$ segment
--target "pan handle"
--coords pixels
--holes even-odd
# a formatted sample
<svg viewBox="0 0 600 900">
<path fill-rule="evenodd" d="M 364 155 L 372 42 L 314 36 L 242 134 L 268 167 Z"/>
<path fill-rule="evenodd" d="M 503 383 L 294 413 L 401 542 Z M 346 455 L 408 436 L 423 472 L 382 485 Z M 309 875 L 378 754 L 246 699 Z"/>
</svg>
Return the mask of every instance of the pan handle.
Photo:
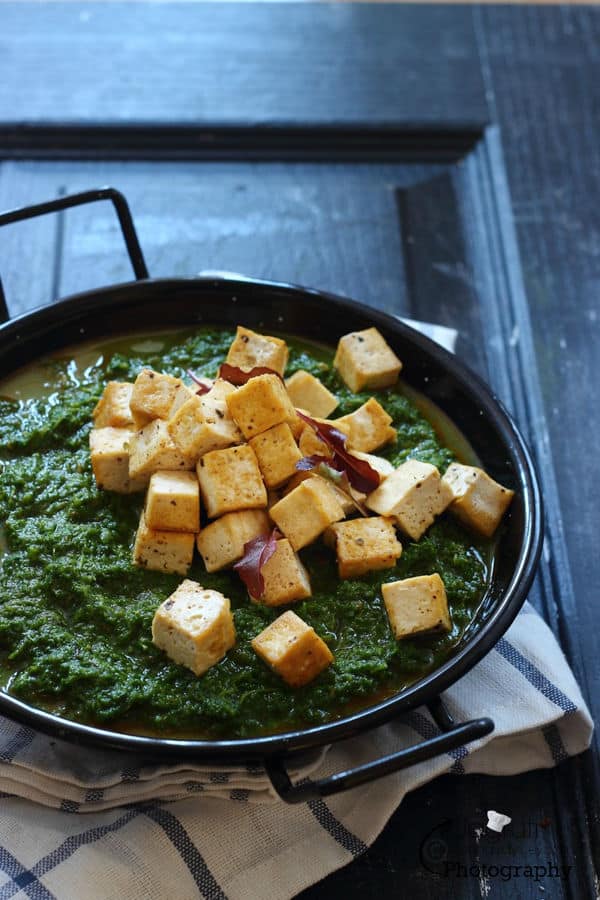
<svg viewBox="0 0 600 900">
<path fill-rule="evenodd" d="M 15 209 L 0 214 L 0 226 L 75 207 L 102 200 L 110 200 L 113 204 L 120 223 L 121 229 L 131 263 L 137 280 L 149 279 L 149 274 L 128 204 L 123 194 L 111 187 L 104 187 L 70 195 L 62 196 L 48 202 Z M 7 321 L 10 317 L 2 284 L 0 279 L 0 323 Z"/>
<path fill-rule="evenodd" d="M 442 732 L 419 743 L 382 758 L 343 772 L 317 780 L 306 780 L 296 784 L 291 783 L 283 757 L 276 757 L 266 760 L 265 768 L 273 786 L 281 799 L 290 804 L 301 803 L 344 791 L 350 789 L 456 749 L 461 746 L 489 734 L 494 728 L 494 722 L 488 718 L 480 718 L 456 725 L 441 702 L 437 700 L 429 709 Z"/>
</svg>

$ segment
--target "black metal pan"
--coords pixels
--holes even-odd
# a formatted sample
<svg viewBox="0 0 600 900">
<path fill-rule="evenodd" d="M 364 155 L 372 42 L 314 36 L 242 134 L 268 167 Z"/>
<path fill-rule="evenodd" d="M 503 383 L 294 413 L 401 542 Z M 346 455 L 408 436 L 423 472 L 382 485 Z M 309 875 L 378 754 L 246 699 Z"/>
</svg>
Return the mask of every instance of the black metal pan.
<svg viewBox="0 0 600 900">
<path fill-rule="evenodd" d="M 278 793 L 290 803 L 338 792 L 459 747 L 491 732 L 494 723 L 487 717 L 456 725 L 443 705 L 440 695 L 488 653 L 508 628 L 524 602 L 535 572 L 542 544 L 542 497 L 531 457 L 515 423 L 489 388 L 461 361 L 419 333 L 390 316 L 349 299 L 292 285 L 238 278 L 150 279 L 125 197 L 113 189 L 104 188 L 1 214 L 0 225 L 98 200 L 110 200 L 114 204 L 137 280 L 80 293 L 11 320 L 0 283 L 0 374 L 0 378 L 47 353 L 94 338 L 135 331 L 206 324 L 234 328 L 239 322 L 258 330 L 273 330 L 334 345 L 342 334 L 375 325 L 404 362 L 403 377 L 413 387 L 430 397 L 453 421 L 472 444 L 488 473 L 516 491 L 497 551 L 491 584 L 475 623 L 451 657 L 432 672 L 390 698 L 328 724 L 282 734 L 241 740 L 172 740 L 123 734 L 67 720 L 30 706 L 0 691 L 0 712 L 33 727 L 78 742 L 136 752 L 149 759 L 193 760 L 214 765 L 243 762 L 263 763 Z M 388 757 L 324 779 L 293 786 L 285 768 L 295 754 L 360 734 L 420 705 L 427 705 L 440 729 L 440 734 Z"/>
</svg>

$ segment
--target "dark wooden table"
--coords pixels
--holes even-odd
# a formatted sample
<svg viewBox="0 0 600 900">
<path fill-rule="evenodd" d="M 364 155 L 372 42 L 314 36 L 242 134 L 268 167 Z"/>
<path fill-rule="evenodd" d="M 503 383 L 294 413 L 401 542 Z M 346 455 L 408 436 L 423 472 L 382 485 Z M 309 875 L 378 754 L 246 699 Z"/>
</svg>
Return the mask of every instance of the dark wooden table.
<svg viewBox="0 0 600 900">
<path fill-rule="evenodd" d="M 299 282 L 347 294 L 389 311 L 459 328 L 458 353 L 488 378 L 529 437 L 542 477 L 547 515 L 547 546 L 531 599 L 557 634 L 595 714 L 600 710 L 598 633 L 600 467 L 598 414 L 600 301 L 600 9 L 590 7 L 398 6 L 384 5 L 29 3 L 0 3 L 0 209 L 108 182 L 123 190 L 131 202 L 152 275 L 189 274 L 216 268 Z M 551 770 L 511 778 L 445 777 L 409 796 L 369 852 L 303 895 L 305 900 L 328 897 L 503 897 L 596 898 L 599 851 L 598 756 L 597 749 Z M 14 314 L 79 289 L 130 277 L 111 210 L 97 208 L 15 226 L 0 240 L 0 270 Z M 571 865 L 567 879 L 440 878 L 423 864 L 422 845 L 442 828 L 453 859 L 466 863 Z M 499 840 L 478 839 L 477 830 L 490 807 L 511 813 L 513 824 Z"/>
</svg>

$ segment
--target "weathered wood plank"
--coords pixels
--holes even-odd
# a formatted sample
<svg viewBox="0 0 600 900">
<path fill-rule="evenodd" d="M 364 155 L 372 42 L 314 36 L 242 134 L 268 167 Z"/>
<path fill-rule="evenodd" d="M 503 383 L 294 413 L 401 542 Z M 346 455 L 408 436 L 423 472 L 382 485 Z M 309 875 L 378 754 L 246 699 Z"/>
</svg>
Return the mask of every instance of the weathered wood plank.
<svg viewBox="0 0 600 900">
<path fill-rule="evenodd" d="M 455 167 L 451 167 L 439 175 L 397 192 L 410 313 L 412 318 L 444 324 L 459 331 L 456 350 L 464 361 L 485 376 L 485 364 L 483 314 L 466 250 L 459 195 L 461 188 Z"/>
<path fill-rule="evenodd" d="M 5 179 L 12 184 L 10 196 L 13 206 L 40 201 L 61 191 L 67 194 L 109 182 L 125 192 L 129 200 L 152 276 L 195 275 L 202 269 L 224 269 L 258 277 L 298 282 L 349 295 L 395 313 L 406 311 L 402 252 L 396 205 L 396 190 L 440 172 L 438 167 L 377 165 L 372 166 L 305 164 L 171 164 L 5 163 Z M 64 214 L 64 252 L 61 264 L 59 292 L 62 296 L 106 283 L 131 279 L 131 271 L 111 205 L 97 204 Z M 30 308 L 27 295 L 14 296 L 14 308 Z M 0 243 L 0 272 L 12 266 Z"/>
<path fill-rule="evenodd" d="M 600 155 L 593 127 L 600 97 L 599 9 L 517 9 L 475 10 L 474 17 L 494 115 L 503 124 L 502 137 L 526 292 L 528 298 L 544 411 L 543 421 L 534 424 L 544 434 L 553 457 L 570 572 L 561 560 L 553 574 L 553 621 L 597 721 L 600 714 L 600 662 L 597 651 L 597 603 L 593 587 L 600 577 L 600 565 L 594 547 L 600 501 L 600 457 L 592 450 L 600 437 L 600 426 L 595 415 L 600 354 L 600 303 L 597 295 L 600 275 L 600 217 L 597 199 Z M 592 854 L 600 862 L 600 824 L 597 804 L 600 791 L 600 761 L 596 734 L 594 750 L 578 764 L 579 787 L 562 772 L 557 783 L 563 806 L 575 805 L 579 812 L 564 831 L 564 840 L 571 853 L 579 852 L 580 867 Z"/>
<path fill-rule="evenodd" d="M 56 218 L 48 217 L 3 227 L 0 231 L 0 275 L 7 298 L 9 314 L 13 316 L 40 305 L 52 302 L 58 277 L 59 262 L 57 240 L 59 223 Z M 18 177 L 12 163 L 0 162 L 0 207 L 3 211 L 21 206 L 35 194 L 35 176 L 31 172 L 19 171 Z M 52 195 L 46 199 L 56 196 L 56 184 L 52 183 Z"/>
<path fill-rule="evenodd" d="M 278 4 L 150 3 L 8 3 L 0 6 L 0 123 L 211 123 L 216 124 L 303 123 L 378 125 L 388 122 L 460 124 L 485 121 L 487 114 L 469 10 L 441 7 L 422 13 L 413 8 L 382 7 L 376 16 L 368 4 Z"/>
</svg>

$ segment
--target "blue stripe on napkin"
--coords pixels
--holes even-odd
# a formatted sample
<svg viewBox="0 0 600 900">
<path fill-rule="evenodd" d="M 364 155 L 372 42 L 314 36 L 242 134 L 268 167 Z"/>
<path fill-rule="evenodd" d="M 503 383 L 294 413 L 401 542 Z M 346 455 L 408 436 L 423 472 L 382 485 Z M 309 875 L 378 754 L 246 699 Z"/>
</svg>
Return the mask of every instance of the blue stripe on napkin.
<svg viewBox="0 0 600 900">
<path fill-rule="evenodd" d="M 363 841 L 350 831 L 335 817 L 325 802 L 321 799 L 309 800 L 307 805 L 315 818 L 324 829 L 346 850 L 354 857 L 360 856 L 368 847 Z"/>
<path fill-rule="evenodd" d="M 142 808 L 144 814 L 159 824 L 178 852 L 188 869 L 205 900 L 227 900 L 226 896 L 215 879 L 202 856 L 178 818 L 158 804 L 153 804 Z"/>
<path fill-rule="evenodd" d="M 32 743 L 36 735 L 35 731 L 27 727 L 22 727 L 17 732 L 0 750 L 0 759 L 5 762 L 12 762 L 14 758 L 28 746 Z"/>
<path fill-rule="evenodd" d="M 22 866 L 4 847 L 0 847 L 0 865 L 6 873 L 11 878 L 11 882 L 4 885 L 0 890 L 0 900 L 8 900 L 21 890 L 25 891 L 32 900 L 55 900 L 54 895 L 43 886 L 39 879 L 60 864 L 66 861 L 82 846 L 91 844 L 99 840 L 109 833 L 118 831 L 142 813 L 136 809 L 132 809 L 109 825 L 93 827 L 68 838 L 53 851 L 41 859 L 29 870 Z"/>
<path fill-rule="evenodd" d="M 568 697 L 539 670 L 531 660 L 527 658 L 504 637 L 498 641 L 495 649 L 512 665 L 542 694 L 566 713 L 576 712 L 577 707 L 572 700 Z"/>
<path fill-rule="evenodd" d="M 22 890 L 31 898 L 42 900 L 55 900 L 54 895 L 44 887 L 31 870 L 26 869 L 5 847 L 0 847 L 0 868 L 12 879 L 0 889 L 0 900 L 6 900 Z"/>
</svg>

